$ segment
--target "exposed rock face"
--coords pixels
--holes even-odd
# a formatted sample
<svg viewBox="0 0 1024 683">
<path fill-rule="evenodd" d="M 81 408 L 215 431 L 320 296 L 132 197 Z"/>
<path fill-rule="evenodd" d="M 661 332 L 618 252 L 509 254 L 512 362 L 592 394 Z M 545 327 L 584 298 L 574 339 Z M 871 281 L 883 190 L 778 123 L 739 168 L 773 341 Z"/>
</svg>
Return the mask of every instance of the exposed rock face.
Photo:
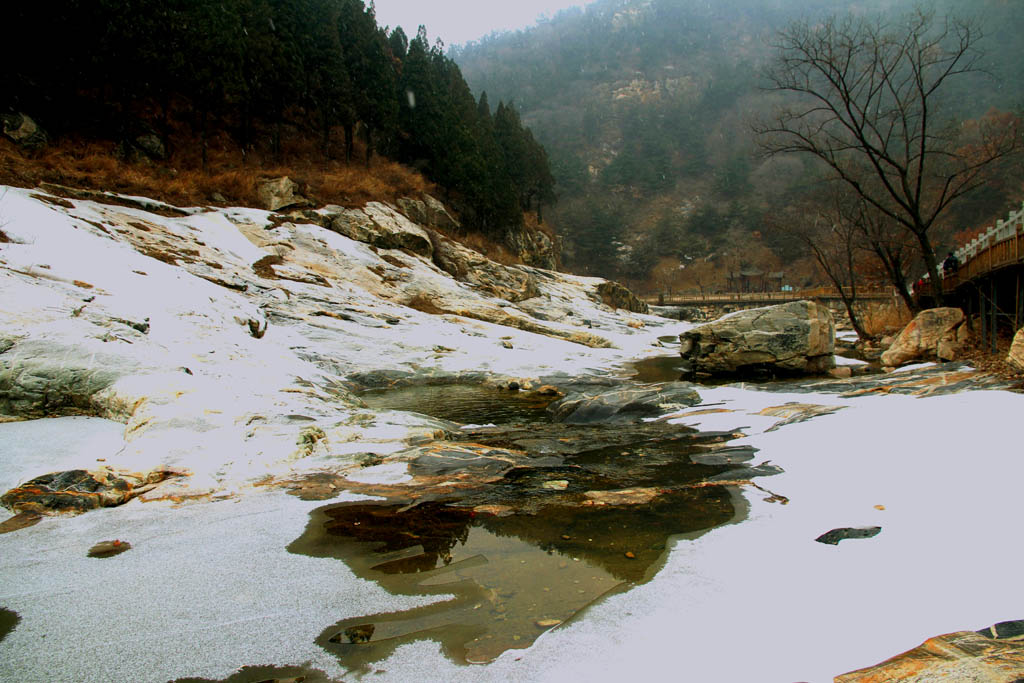
<svg viewBox="0 0 1024 683">
<path fill-rule="evenodd" d="M 666 383 L 650 387 L 619 388 L 608 391 L 588 392 L 569 396 L 550 407 L 554 421 L 576 424 L 633 421 L 664 414 L 670 411 L 699 404 L 702 398 L 690 385 L 682 383 Z"/>
<path fill-rule="evenodd" d="M 955 360 L 969 333 L 966 327 L 963 311 L 957 308 L 936 308 L 922 311 L 902 330 L 888 350 L 881 355 L 881 362 L 887 366 L 898 366 L 913 360 Z"/>
<path fill-rule="evenodd" d="M 434 246 L 433 263 L 459 281 L 468 283 L 489 294 L 516 303 L 538 296 L 540 293 L 535 276 L 524 270 L 513 266 L 504 266 L 491 261 L 480 254 L 438 234 L 432 234 Z"/>
<path fill-rule="evenodd" d="M 351 239 L 369 244 L 382 249 L 406 249 L 415 254 L 430 258 L 433 252 L 433 245 L 427 232 L 404 215 L 383 203 L 371 202 L 361 209 L 342 209 L 338 207 L 327 207 L 324 211 L 327 216 L 327 227 Z"/>
<path fill-rule="evenodd" d="M 299 187 L 297 183 L 286 176 L 281 178 L 270 179 L 259 182 L 257 189 L 257 194 L 261 204 L 267 210 L 274 211 L 293 206 L 307 204 L 308 200 L 298 194 Z"/>
<path fill-rule="evenodd" d="M 1015 334 L 1009 353 L 1005 361 L 1013 368 L 1020 371 L 1024 371 L 1024 327 Z"/>
<path fill-rule="evenodd" d="M 4 135 L 26 150 L 37 150 L 47 145 L 48 137 L 44 130 L 30 117 L 22 113 L 4 114 L 2 118 Z"/>
<path fill-rule="evenodd" d="M 560 248 L 557 241 L 541 230 L 524 229 L 510 235 L 506 239 L 506 243 L 524 263 L 530 266 L 551 270 L 558 268 L 558 256 Z"/>
<path fill-rule="evenodd" d="M 619 283 L 612 281 L 605 281 L 600 284 L 597 289 L 597 296 L 601 302 L 615 309 L 624 309 L 636 313 L 648 314 L 648 307 L 646 303 L 640 300 L 628 289 Z"/>
<path fill-rule="evenodd" d="M 874 666 L 837 676 L 835 683 L 886 683 L 890 681 L 969 681 L 1003 683 L 1020 680 L 1024 674 L 1024 621 L 1002 623 L 978 632 L 957 632 L 929 639 L 919 647 Z"/>
<path fill-rule="evenodd" d="M 108 507 L 122 504 L 134 497 L 151 490 L 152 486 L 177 473 L 164 469 L 157 469 L 147 473 L 132 473 L 104 468 L 96 471 L 76 470 L 46 474 L 8 491 L 0 499 L 0 504 L 16 513 L 28 512 L 40 514 L 76 514 L 101 507 Z"/>
<path fill-rule="evenodd" d="M 404 197 L 397 201 L 398 206 L 405 215 L 413 221 L 423 226 L 439 230 L 456 230 L 460 228 L 460 224 L 448 211 L 444 204 L 430 195 L 424 194 L 421 199 L 415 199 Z"/>
<path fill-rule="evenodd" d="M 713 322 L 695 328 L 680 335 L 682 357 L 691 362 L 694 371 L 716 374 L 735 374 L 761 370 L 788 373 L 804 373 L 813 374 L 825 372 L 834 366 L 834 323 L 827 307 L 808 301 L 800 301 L 781 305 L 736 312 Z"/>
</svg>

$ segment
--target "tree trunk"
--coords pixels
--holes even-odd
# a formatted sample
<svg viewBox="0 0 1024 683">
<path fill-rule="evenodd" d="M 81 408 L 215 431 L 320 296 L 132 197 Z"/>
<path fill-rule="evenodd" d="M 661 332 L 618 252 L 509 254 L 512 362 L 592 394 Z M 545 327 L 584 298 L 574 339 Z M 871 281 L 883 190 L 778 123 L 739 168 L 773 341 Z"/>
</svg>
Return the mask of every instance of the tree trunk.
<svg viewBox="0 0 1024 683">
<path fill-rule="evenodd" d="M 354 123 L 350 121 L 346 121 L 343 125 L 345 140 L 345 160 L 347 165 L 351 164 L 352 157 L 354 149 Z"/>
<path fill-rule="evenodd" d="M 926 231 L 920 230 L 915 230 L 915 234 L 918 239 L 921 249 L 922 255 L 925 261 L 931 282 L 935 307 L 943 307 L 944 301 L 942 290 L 942 282 L 939 276 L 938 264 L 936 260 L 934 250 L 931 244 Z"/>
</svg>

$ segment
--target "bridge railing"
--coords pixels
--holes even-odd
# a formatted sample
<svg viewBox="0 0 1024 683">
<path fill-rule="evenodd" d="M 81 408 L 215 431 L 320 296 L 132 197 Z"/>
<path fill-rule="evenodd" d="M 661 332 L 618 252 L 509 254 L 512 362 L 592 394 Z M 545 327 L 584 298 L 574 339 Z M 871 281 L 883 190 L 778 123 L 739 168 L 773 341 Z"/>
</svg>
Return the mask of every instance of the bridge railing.
<svg viewBox="0 0 1024 683">
<path fill-rule="evenodd" d="M 1020 210 L 1010 212 L 1007 220 L 999 220 L 965 245 L 954 252 L 960 264 L 956 272 L 943 276 L 943 290 L 952 290 L 962 283 L 1008 265 L 1021 262 L 1024 257 L 1024 202 Z"/>
<path fill-rule="evenodd" d="M 714 293 L 703 294 L 647 295 L 639 297 L 649 303 L 655 303 L 660 300 L 667 304 L 687 304 L 691 305 L 728 303 L 787 302 L 808 299 L 840 299 L 841 297 L 837 289 L 833 287 L 819 287 L 815 288 L 789 291 Z M 893 296 L 892 287 L 876 288 L 858 287 L 857 292 L 857 299 L 887 299 Z"/>
</svg>

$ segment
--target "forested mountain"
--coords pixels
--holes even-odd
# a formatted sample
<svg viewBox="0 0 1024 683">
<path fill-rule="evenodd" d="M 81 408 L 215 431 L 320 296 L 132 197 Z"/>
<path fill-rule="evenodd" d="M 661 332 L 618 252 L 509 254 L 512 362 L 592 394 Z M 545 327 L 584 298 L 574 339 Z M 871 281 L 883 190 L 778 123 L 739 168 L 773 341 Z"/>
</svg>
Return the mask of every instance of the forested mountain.
<svg viewBox="0 0 1024 683">
<path fill-rule="evenodd" d="M 122 141 L 129 147 L 142 137 L 161 139 L 156 147 L 173 155 L 174 146 L 201 146 L 204 168 L 211 143 L 235 148 L 242 164 L 281 164 L 291 138 L 316 139 L 321 156 L 343 155 L 351 161 L 358 137 L 368 166 L 374 152 L 419 168 L 448 193 L 446 199 L 459 209 L 465 224 L 499 240 L 522 225 L 524 213 L 554 199 L 546 153 L 522 125 L 517 112 L 500 101 L 493 113 L 486 99 L 474 97 L 455 62 L 443 53 L 441 43 L 431 44 L 424 28 L 410 40 L 401 30 L 378 27 L 372 7 L 358 0 L 72 0 L 65 2 L 19 3 L 6 11 L 5 55 L 0 85 L 0 113 L 25 112 L 55 136 Z"/>
<path fill-rule="evenodd" d="M 491 36 L 453 51 L 473 89 L 514 104 L 550 154 L 560 199 L 550 216 L 565 242 L 565 263 L 579 271 L 621 278 L 643 288 L 702 287 L 741 271 L 786 272 L 791 285 L 807 284 L 814 276 L 809 268 L 796 264 L 797 246 L 784 232 L 771 229 L 774 214 L 805 192 L 815 175 L 811 166 L 794 157 L 762 158 L 750 126 L 780 103 L 778 94 L 763 90 L 762 67 L 774 53 L 770 43 L 778 30 L 799 19 L 813 24 L 830 13 L 862 16 L 903 13 L 914 6 L 901 0 L 818 0 L 759 2 L 749 0 L 599 0 L 583 8 L 566 11 L 530 30 Z M 940 18 L 948 10 L 977 16 L 986 32 L 984 67 L 990 72 L 963 79 L 949 95 L 940 114 L 951 119 L 973 119 L 994 108 L 1014 112 L 1024 100 L 1024 6 L 1011 0 L 985 0 L 966 7 L 937 2 L 934 10 Z M 997 215 L 1020 196 L 1020 185 L 988 187 L 952 214 L 947 232 Z"/>
</svg>

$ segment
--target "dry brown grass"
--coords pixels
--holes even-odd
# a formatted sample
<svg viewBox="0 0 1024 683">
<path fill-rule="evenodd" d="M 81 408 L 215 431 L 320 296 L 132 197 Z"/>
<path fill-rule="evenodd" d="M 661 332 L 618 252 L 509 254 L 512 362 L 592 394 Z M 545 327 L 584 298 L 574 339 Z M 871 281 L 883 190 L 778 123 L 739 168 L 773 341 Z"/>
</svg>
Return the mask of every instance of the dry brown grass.
<svg viewBox="0 0 1024 683">
<path fill-rule="evenodd" d="M 36 155 L 24 155 L 12 142 L 0 140 L 0 183 L 31 188 L 42 182 L 146 196 L 180 206 L 222 203 L 257 207 L 256 185 L 260 179 L 287 175 L 299 184 L 304 195 L 317 205 L 330 204 L 358 206 L 370 201 L 393 201 L 403 196 L 417 196 L 423 193 L 436 193 L 436 187 L 417 171 L 381 157 L 375 157 L 368 170 L 360 160 L 351 163 L 327 158 L 297 142 L 284 151 L 285 164 L 270 163 L 254 154 L 245 160 L 228 142 L 216 137 L 211 141 L 206 171 L 202 169 L 201 154 L 196 145 L 182 146 L 166 163 L 158 164 L 147 161 L 129 161 L 119 157 L 116 145 L 112 143 L 64 140 Z M 356 148 L 357 158 L 362 159 L 363 149 Z M 213 199 L 218 195 L 224 198 L 224 203 Z"/>
</svg>

